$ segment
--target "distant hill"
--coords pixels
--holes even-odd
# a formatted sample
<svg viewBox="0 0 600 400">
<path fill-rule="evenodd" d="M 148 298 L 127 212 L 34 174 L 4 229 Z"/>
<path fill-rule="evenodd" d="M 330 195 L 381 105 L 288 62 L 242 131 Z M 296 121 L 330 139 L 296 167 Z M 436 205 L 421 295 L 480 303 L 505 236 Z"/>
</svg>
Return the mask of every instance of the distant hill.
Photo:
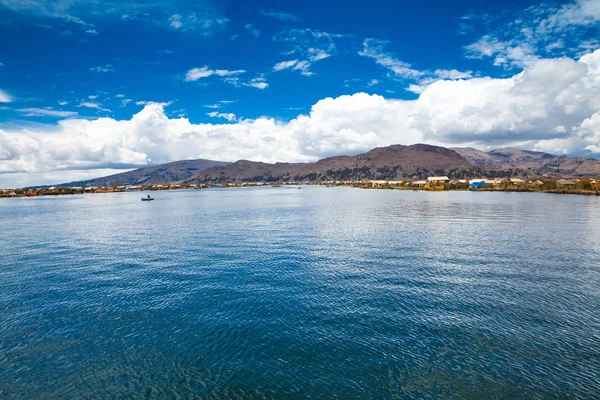
<svg viewBox="0 0 600 400">
<path fill-rule="evenodd" d="M 454 150 L 473 164 L 478 166 L 501 170 L 518 170 L 522 171 L 526 174 L 534 176 L 564 176 L 575 177 L 600 176 L 600 161 L 593 159 L 552 155 L 547 153 L 521 150 L 512 148 L 504 148 L 485 152 L 471 148 L 455 148 Z"/>
<path fill-rule="evenodd" d="M 147 167 L 141 168 L 136 170 L 84 181 L 72 182 L 60 186 L 110 186 L 115 184 L 126 185 L 137 185 L 170 184 L 181 183 L 197 175 L 207 169 L 226 165 L 229 163 L 217 161 L 201 159 L 189 160 L 178 161 Z"/>
<path fill-rule="evenodd" d="M 313 163 L 284 163 L 270 164 L 247 161 L 239 161 L 225 166 L 208 169 L 188 182 L 237 182 L 262 180 L 266 181 L 307 180 L 319 181 L 332 180 L 389 179 L 423 179 L 431 175 L 446 175 L 454 177 L 466 177 L 473 174 L 482 173 L 481 168 L 473 165 L 455 151 L 440 147 L 420 144 L 410 146 L 394 145 L 386 147 L 377 148 L 368 152 L 354 156 L 338 156 L 323 159 Z"/>
<path fill-rule="evenodd" d="M 485 152 L 470 148 L 447 149 L 443 147 L 419 144 L 408 146 L 398 145 L 376 148 L 368 152 L 352 156 L 339 156 L 327 158 L 311 163 L 277 163 L 273 164 L 243 160 L 230 163 L 202 159 L 179 161 L 143 168 L 133 171 L 90 180 L 70 183 L 62 186 L 108 186 L 116 184 L 133 185 L 212 183 L 264 181 L 268 182 L 309 180 L 314 181 L 375 179 L 388 180 L 423 179 L 433 175 L 446 175 L 452 179 L 487 177 L 521 177 L 558 176 L 571 177 L 600 176 L 600 161 L 591 159 L 557 156 L 545 153 L 508 148 Z"/>
</svg>

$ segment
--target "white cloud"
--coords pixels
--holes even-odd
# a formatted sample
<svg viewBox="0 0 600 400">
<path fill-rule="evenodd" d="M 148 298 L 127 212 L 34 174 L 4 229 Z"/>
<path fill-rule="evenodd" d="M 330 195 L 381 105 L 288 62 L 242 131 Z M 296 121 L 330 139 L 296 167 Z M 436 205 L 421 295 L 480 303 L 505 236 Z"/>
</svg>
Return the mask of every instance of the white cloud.
<svg viewBox="0 0 600 400">
<path fill-rule="evenodd" d="M 90 71 L 97 72 L 114 72 L 114 69 L 111 64 L 106 64 L 108 65 L 102 66 L 90 67 Z"/>
<path fill-rule="evenodd" d="M 327 58 L 331 57 L 331 54 L 328 53 L 324 50 L 316 48 L 308 48 L 307 52 L 308 52 L 310 56 L 309 57 L 310 61 L 318 61 Z"/>
<path fill-rule="evenodd" d="M 226 119 L 231 122 L 236 120 L 236 115 L 233 113 L 226 113 L 212 112 L 208 112 L 207 115 L 214 118 L 222 118 Z"/>
<path fill-rule="evenodd" d="M 492 58 L 493 65 L 508 68 L 520 68 L 532 65 L 539 59 L 554 56 L 575 56 L 580 55 L 580 44 L 591 37 L 596 37 L 598 25 L 600 18 L 600 2 L 596 0 L 576 0 L 565 2 L 559 6 L 555 6 L 550 3 L 542 3 L 527 8 L 516 13 L 515 17 L 508 20 L 502 19 L 492 19 L 487 16 L 481 16 L 487 30 L 485 34 L 465 48 L 467 58 Z M 588 52 L 595 50 L 598 46 L 597 42 L 595 47 L 584 49 Z M 476 15 L 468 19 L 478 19 Z"/>
<path fill-rule="evenodd" d="M 83 107 L 97 109 L 101 111 L 110 112 L 112 111 L 109 109 L 103 108 L 102 109 L 101 104 L 94 102 L 90 102 L 84 101 L 79 104 L 78 107 Z"/>
<path fill-rule="evenodd" d="M 431 73 L 427 71 L 422 72 L 429 75 L 419 80 L 418 84 L 411 84 L 405 89 L 411 92 L 420 94 L 428 86 L 433 83 L 439 80 L 449 80 L 468 79 L 473 77 L 473 71 L 461 71 L 454 69 L 449 70 L 437 69 Z"/>
<path fill-rule="evenodd" d="M 260 35 L 260 31 L 252 24 L 247 24 L 243 26 L 247 31 L 255 37 L 258 38 Z"/>
<path fill-rule="evenodd" d="M 196 81 L 200 79 L 209 77 L 215 75 L 222 77 L 227 77 L 234 76 L 245 73 L 245 70 L 211 70 L 208 66 L 204 66 L 199 68 L 198 67 L 190 69 L 186 74 L 185 81 Z"/>
<path fill-rule="evenodd" d="M 393 54 L 385 52 L 383 48 L 387 45 L 387 41 L 383 41 L 371 38 L 369 38 L 364 40 L 363 45 L 363 49 L 357 53 L 365 57 L 373 58 L 376 63 L 388 69 L 400 78 L 409 78 L 413 79 L 422 76 L 423 72 L 411 68 L 411 65 L 396 58 Z"/>
<path fill-rule="evenodd" d="M 130 99 L 122 99 L 121 102 L 122 107 L 126 107 L 128 103 L 132 102 L 134 100 Z"/>
<path fill-rule="evenodd" d="M 538 61 L 518 74 L 504 79 L 481 77 L 437 81 L 427 85 L 416 100 L 396 100 L 363 93 L 320 100 L 304 115 L 300 115 L 288 122 L 262 117 L 254 120 L 241 119 L 225 124 L 195 124 L 184 118 L 169 118 L 160 103 L 149 103 L 129 120 L 102 118 L 94 120 L 70 119 L 43 130 L 0 131 L 0 182 L 9 182 L 16 175 L 3 173 L 23 173 L 33 180 L 38 172 L 46 174 L 64 169 L 64 180 L 69 180 L 68 170 L 112 167 L 116 165 L 145 165 L 189 158 L 204 158 L 231 161 L 242 159 L 270 162 L 281 161 L 309 161 L 333 155 L 359 153 L 380 145 L 424 143 L 452 146 L 472 146 L 486 149 L 491 147 L 510 146 L 564 153 L 600 152 L 600 49 L 577 60 L 568 58 L 548 59 Z M 454 72 L 440 72 L 439 75 L 456 76 Z"/>
<path fill-rule="evenodd" d="M 14 100 L 12 96 L 7 93 L 7 92 L 0 89 L 0 103 L 9 103 L 13 101 Z"/>
<path fill-rule="evenodd" d="M 161 106 L 162 107 L 166 107 L 171 105 L 172 103 L 173 105 L 173 101 L 165 102 L 146 101 L 136 101 L 135 104 L 138 105 L 144 105 L 156 104 Z"/>
<path fill-rule="evenodd" d="M 305 60 L 302 61 L 300 61 L 291 69 L 294 71 L 299 71 L 302 75 L 309 76 L 311 76 L 315 74 L 309 70 L 311 63 Z"/>
<path fill-rule="evenodd" d="M 123 98 L 126 96 L 123 94 L 116 94 L 115 97 L 118 98 Z"/>
<path fill-rule="evenodd" d="M 94 100 L 98 98 L 98 95 L 90 95 L 87 97 L 91 100 Z"/>
<path fill-rule="evenodd" d="M 178 29 L 182 27 L 183 25 L 183 23 L 181 21 L 181 16 L 177 14 L 175 14 L 171 16 L 169 20 L 170 22 L 170 26 L 173 28 Z"/>
<path fill-rule="evenodd" d="M 366 85 L 371 86 L 373 86 L 378 84 L 380 83 L 379 80 L 375 79 L 373 79 Z"/>
<path fill-rule="evenodd" d="M 527 43 L 521 43 L 515 40 L 501 41 L 486 34 L 476 42 L 465 47 L 467 58 L 475 58 L 494 57 L 493 65 L 498 66 L 519 67 L 523 67 L 531 65 L 537 61 L 539 57 L 535 55 L 536 49 L 531 45 Z"/>
<path fill-rule="evenodd" d="M 447 70 L 442 69 L 438 69 L 434 71 L 434 76 L 439 79 L 450 79 L 452 80 L 473 78 L 473 71 L 460 71 L 455 69 Z"/>
<path fill-rule="evenodd" d="M 248 86 L 256 88 L 262 90 L 268 87 L 269 85 L 264 77 L 257 77 L 252 79 L 248 82 L 243 85 Z"/>
<path fill-rule="evenodd" d="M 274 65 L 273 70 L 275 71 L 279 71 L 290 68 L 297 64 L 299 60 L 295 59 L 294 60 L 284 61 L 278 63 Z"/>
<path fill-rule="evenodd" d="M 418 81 L 418 84 L 410 84 L 407 90 L 416 93 L 421 93 L 424 88 L 434 82 L 441 79 L 460 79 L 471 78 L 473 75 L 472 71 L 459 71 L 455 69 L 438 69 L 434 71 L 428 70 L 419 70 L 415 69 L 409 64 L 398 59 L 393 53 L 383 51 L 388 42 L 370 38 L 363 41 L 363 48 L 358 54 L 365 57 L 373 58 L 376 63 L 384 67 L 392 72 L 394 77 L 404 80 Z"/>
<path fill-rule="evenodd" d="M 58 101 L 58 104 L 62 106 L 66 105 L 69 103 L 66 101 Z"/>
<path fill-rule="evenodd" d="M 285 43 L 289 46 L 289 50 L 283 53 L 285 55 L 295 54 L 296 60 L 287 61 L 283 61 L 275 65 L 274 71 L 277 71 L 295 66 L 292 70 L 297 71 L 306 76 L 315 75 L 309 70 L 313 63 L 328 58 L 337 53 L 336 41 L 351 38 L 351 35 L 336 34 L 310 29 L 286 29 L 274 35 L 273 40 Z"/>
<path fill-rule="evenodd" d="M 263 11 L 265 10 L 259 12 L 265 16 L 278 19 L 284 21 L 296 21 L 300 20 L 297 16 L 287 13 L 283 12 L 271 11 Z"/>
<path fill-rule="evenodd" d="M 203 32 L 204 36 L 209 36 L 213 31 L 225 28 L 229 21 L 227 18 L 220 18 L 215 16 L 207 15 L 201 12 L 189 12 L 184 15 L 180 14 L 173 14 L 168 17 L 167 22 L 168 27 L 180 31 L 194 31 L 198 30 Z M 144 19 L 144 17 L 138 15 L 135 19 Z"/>
<path fill-rule="evenodd" d="M 57 117 L 61 118 L 70 117 L 74 117 L 78 115 L 78 112 L 68 111 L 56 110 L 49 108 L 23 108 L 15 110 L 25 116 L 34 117 Z"/>
<path fill-rule="evenodd" d="M 482 145 L 525 143 L 535 143 L 559 139 L 574 143 L 578 140 L 576 136 L 580 125 L 600 109 L 600 59 L 600 49 L 592 54 L 582 57 L 580 61 L 564 58 L 540 60 L 513 77 L 505 79 L 477 78 L 454 81 L 438 81 L 425 88 L 416 102 L 412 126 L 424 133 L 426 137 L 449 143 L 473 142 Z"/>
<path fill-rule="evenodd" d="M 105 21 L 109 19 L 125 21 L 140 21 L 161 28 L 166 28 L 183 31 L 199 31 L 206 37 L 216 30 L 222 30 L 227 24 L 229 19 L 221 17 L 216 7 L 212 7 L 210 2 L 202 1 L 191 1 L 193 2 L 159 0 L 155 1 L 135 0 L 106 2 L 105 1 L 69 0 L 0 0 L 0 5 L 16 12 L 32 17 L 44 19 L 44 25 L 51 29 L 52 18 L 60 21 L 54 25 L 61 30 L 67 25 L 70 29 L 78 29 L 87 34 L 94 35 L 98 33 L 95 26 L 86 21 L 86 19 L 101 19 Z"/>
<path fill-rule="evenodd" d="M 299 71 L 302 75 L 309 76 L 315 75 L 309 70 L 311 63 L 305 60 L 299 61 L 301 60 L 293 59 L 295 60 L 283 61 L 278 63 L 273 66 L 273 71 L 280 71 L 286 69 L 290 69 L 290 67 L 292 71 Z"/>
<path fill-rule="evenodd" d="M 560 33 L 566 30 L 575 30 L 579 27 L 593 25 L 600 21 L 600 3 L 596 0 L 578 0 L 574 2 L 561 5 L 559 8 L 552 8 L 544 11 L 544 4 L 538 8 L 538 14 L 546 14 L 544 19 L 539 22 L 536 27 L 536 34 L 543 34 L 551 36 L 556 33 Z"/>
<path fill-rule="evenodd" d="M 203 107 L 212 109 L 216 109 L 221 108 L 228 105 L 236 102 L 236 100 L 223 100 L 216 102 L 217 103 L 203 105 Z"/>
<path fill-rule="evenodd" d="M 32 15 L 37 17 L 59 19 L 66 23 L 70 24 L 85 31 L 95 31 L 95 27 L 77 16 L 67 13 L 69 7 L 75 4 L 69 4 L 77 2 L 50 1 L 38 0 L 28 0 L 24 1 L 16 0 L 0 0 L 0 5 L 16 12 L 28 15 Z"/>
</svg>

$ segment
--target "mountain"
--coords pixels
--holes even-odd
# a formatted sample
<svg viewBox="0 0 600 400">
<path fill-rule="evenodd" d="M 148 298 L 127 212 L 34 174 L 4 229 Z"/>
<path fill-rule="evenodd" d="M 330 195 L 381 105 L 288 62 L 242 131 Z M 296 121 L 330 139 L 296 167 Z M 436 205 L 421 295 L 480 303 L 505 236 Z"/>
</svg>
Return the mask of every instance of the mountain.
<svg viewBox="0 0 600 400">
<path fill-rule="evenodd" d="M 600 161 L 592 159 L 557 156 L 545 153 L 507 148 L 485 152 L 470 148 L 460 148 L 452 149 L 422 144 L 408 146 L 398 145 L 376 148 L 365 153 L 352 156 L 338 156 L 326 158 L 312 163 L 277 163 L 273 164 L 243 160 L 230 163 L 200 159 L 179 161 L 143 168 L 133 171 L 90 180 L 70 183 L 62 186 L 108 186 L 116 184 L 131 185 L 253 182 L 348 180 L 374 179 L 389 180 L 423 179 L 433 175 L 446 175 L 452 179 L 487 177 L 529 177 L 552 176 L 571 177 L 600 176 Z"/>
<path fill-rule="evenodd" d="M 178 161 L 142 168 L 131 171 L 89 180 L 69 183 L 61 186 L 110 186 L 115 184 L 128 185 L 146 185 L 172 183 L 180 183 L 195 176 L 209 168 L 219 167 L 229 164 L 225 162 L 201 159 L 189 160 Z"/>
<path fill-rule="evenodd" d="M 600 161 L 593 159 L 552 155 L 547 153 L 532 151 L 528 151 L 511 148 L 504 148 L 485 152 L 471 148 L 454 148 L 454 150 L 470 162 L 475 165 L 492 169 L 507 171 L 507 170 L 522 171 L 518 174 L 524 174 L 536 176 L 566 176 L 573 177 L 600 176 Z"/>
<path fill-rule="evenodd" d="M 482 173 L 481 168 L 473 165 L 453 150 L 440 147 L 421 144 L 411 146 L 395 145 L 377 148 L 365 153 L 354 156 L 338 156 L 323 159 L 313 163 L 281 163 L 271 164 L 248 161 L 239 161 L 225 166 L 208 169 L 185 183 L 215 182 L 272 181 L 309 180 L 314 181 L 337 180 L 384 179 L 423 179 L 431 175 L 447 175 L 453 177 L 465 177 Z"/>
</svg>

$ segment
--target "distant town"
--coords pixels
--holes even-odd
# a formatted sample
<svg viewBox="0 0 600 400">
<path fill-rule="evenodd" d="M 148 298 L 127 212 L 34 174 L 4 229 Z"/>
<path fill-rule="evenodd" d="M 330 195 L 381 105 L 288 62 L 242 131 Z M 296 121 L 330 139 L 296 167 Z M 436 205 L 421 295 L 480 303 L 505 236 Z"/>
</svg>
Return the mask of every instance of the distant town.
<svg viewBox="0 0 600 400">
<path fill-rule="evenodd" d="M 446 176 L 431 176 L 424 180 L 376 180 L 316 181 L 260 182 L 225 183 L 215 184 L 186 184 L 120 185 L 116 184 L 111 186 L 35 187 L 8 189 L 0 189 L 0 197 L 6 198 L 88 194 L 174 190 L 195 190 L 213 188 L 271 187 L 294 186 L 301 188 L 302 185 L 322 185 L 328 187 L 344 186 L 365 189 L 444 191 L 460 190 L 477 191 L 499 191 L 532 192 L 592 195 L 600 196 L 600 179 L 587 178 L 583 179 L 548 178 L 529 180 L 518 178 L 497 178 L 493 179 L 481 178 L 468 180 L 464 179 L 450 179 Z"/>
</svg>

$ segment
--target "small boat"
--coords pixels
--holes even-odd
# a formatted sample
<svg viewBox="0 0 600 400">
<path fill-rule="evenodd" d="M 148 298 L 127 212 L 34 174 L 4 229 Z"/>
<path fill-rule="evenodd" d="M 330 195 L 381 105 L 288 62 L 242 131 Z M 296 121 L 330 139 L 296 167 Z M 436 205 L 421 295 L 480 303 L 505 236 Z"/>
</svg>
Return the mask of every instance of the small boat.
<svg viewBox="0 0 600 400">
<path fill-rule="evenodd" d="M 141 198 L 142 201 L 153 201 L 154 199 L 152 196 L 151 198 L 149 194 L 146 198 Z"/>
</svg>

